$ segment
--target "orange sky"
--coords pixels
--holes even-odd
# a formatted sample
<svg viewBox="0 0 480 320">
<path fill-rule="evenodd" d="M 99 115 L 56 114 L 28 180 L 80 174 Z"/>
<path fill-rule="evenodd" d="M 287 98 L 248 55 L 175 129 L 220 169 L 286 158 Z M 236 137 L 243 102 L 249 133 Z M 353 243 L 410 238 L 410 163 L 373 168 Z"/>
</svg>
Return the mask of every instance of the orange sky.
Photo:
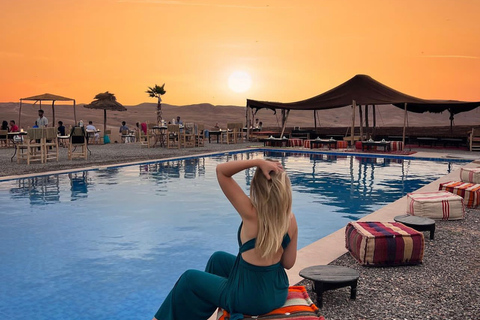
<svg viewBox="0 0 480 320">
<path fill-rule="evenodd" d="M 359 73 L 366 74 L 398 90 L 424 98 L 471 100 L 480 100 L 480 45 L 479 0 L 364 0 L 360 1 L 340 0 L 177 0 L 1 0 L 0 7 L 0 102 L 18 101 L 22 97 L 48 92 L 74 98 L 80 103 L 92 101 L 95 94 L 108 90 L 116 95 L 119 102 L 128 105 L 155 101 L 144 93 L 148 86 L 166 83 L 163 102 L 178 105 L 206 102 L 218 105 L 244 105 L 247 98 L 288 102 L 308 98 L 331 88 Z M 245 71 L 252 77 L 252 87 L 247 92 L 237 93 L 228 88 L 228 76 L 235 71 Z"/>
</svg>

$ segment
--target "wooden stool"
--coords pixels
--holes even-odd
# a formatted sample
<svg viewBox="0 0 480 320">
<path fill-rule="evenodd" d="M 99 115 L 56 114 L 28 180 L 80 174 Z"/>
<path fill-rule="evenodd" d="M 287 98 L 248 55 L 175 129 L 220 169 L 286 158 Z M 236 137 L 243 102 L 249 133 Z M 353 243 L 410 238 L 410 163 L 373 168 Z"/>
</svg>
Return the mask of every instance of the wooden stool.
<svg viewBox="0 0 480 320">
<path fill-rule="evenodd" d="M 350 268 L 340 266 L 328 265 L 319 265 L 306 268 L 300 271 L 299 275 L 306 279 L 312 280 L 314 283 L 314 290 L 317 296 L 317 303 L 319 308 L 323 308 L 323 298 L 322 296 L 324 291 L 350 286 L 351 290 L 350 299 L 356 299 L 357 282 L 359 277 L 358 271 Z"/>
</svg>

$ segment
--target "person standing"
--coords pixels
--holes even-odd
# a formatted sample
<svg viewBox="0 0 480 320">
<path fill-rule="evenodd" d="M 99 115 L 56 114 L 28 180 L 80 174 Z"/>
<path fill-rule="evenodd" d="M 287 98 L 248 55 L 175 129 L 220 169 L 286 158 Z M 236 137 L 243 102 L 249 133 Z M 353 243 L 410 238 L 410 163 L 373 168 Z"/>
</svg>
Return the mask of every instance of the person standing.
<svg viewBox="0 0 480 320">
<path fill-rule="evenodd" d="M 43 128 L 48 126 L 48 120 L 44 115 L 44 110 L 40 109 L 38 112 L 38 114 L 39 118 L 37 119 L 36 124 L 39 128 Z"/>
</svg>

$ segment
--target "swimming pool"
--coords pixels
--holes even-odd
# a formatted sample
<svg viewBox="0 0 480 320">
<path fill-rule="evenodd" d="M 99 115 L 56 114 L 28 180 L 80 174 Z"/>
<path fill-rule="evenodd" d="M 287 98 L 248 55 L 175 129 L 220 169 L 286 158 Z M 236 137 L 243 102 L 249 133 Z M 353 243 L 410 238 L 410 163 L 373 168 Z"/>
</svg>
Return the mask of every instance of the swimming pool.
<svg viewBox="0 0 480 320">
<path fill-rule="evenodd" d="M 105 319 L 109 318 L 146 319 L 152 316 L 180 274 L 187 268 L 203 269 L 211 253 L 217 250 L 237 252 L 236 233 L 240 219 L 219 189 L 215 176 L 215 165 L 228 160 L 264 157 L 279 159 L 289 173 L 293 189 L 293 210 L 296 214 L 299 226 L 299 248 L 304 246 L 344 226 L 348 221 L 355 220 L 460 167 L 462 162 L 406 160 L 309 153 L 290 154 L 263 151 L 225 154 L 202 158 L 196 158 L 66 174 L 41 176 L 33 178 L 0 182 L 0 202 L 3 210 L 0 214 L 0 319 L 19 319 L 29 315 L 38 319 Z M 253 173 L 252 169 L 234 176 L 242 187 L 247 192 Z"/>
</svg>

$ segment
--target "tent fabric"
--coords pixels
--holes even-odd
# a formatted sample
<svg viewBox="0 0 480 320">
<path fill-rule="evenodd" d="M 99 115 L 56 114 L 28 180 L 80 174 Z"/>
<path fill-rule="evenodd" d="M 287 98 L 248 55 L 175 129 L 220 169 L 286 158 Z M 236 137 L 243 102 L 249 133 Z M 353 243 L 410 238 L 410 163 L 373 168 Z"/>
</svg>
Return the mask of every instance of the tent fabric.
<svg viewBox="0 0 480 320">
<path fill-rule="evenodd" d="M 274 110 L 276 109 L 299 110 L 318 110 L 338 108 L 352 105 L 353 100 L 358 105 L 382 105 L 391 104 L 403 109 L 407 102 L 407 110 L 413 112 L 442 112 L 447 110 L 454 114 L 471 110 L 480 106 L 480 102 L 469 102 L 450 100 L 428 100 L 422 99 L 408 95 L 393 89 L 375 80 L 367 75 L 357 75 L 349 80 L 326 92 L 311 98 L 297 102 L 285 103 L 253 100 L 247 99 L 247 107 L 258 109 L 266 108 Z"/>
<path fill-rule="evenodd" d="M 48 93 L 43 94 L 39 95 L 25 98 L 21 98 L 20 100 L 34 101 L 42 100 L 55 101 L 74 101 L 75 99 L 65 97 Z"/>
</svg>

